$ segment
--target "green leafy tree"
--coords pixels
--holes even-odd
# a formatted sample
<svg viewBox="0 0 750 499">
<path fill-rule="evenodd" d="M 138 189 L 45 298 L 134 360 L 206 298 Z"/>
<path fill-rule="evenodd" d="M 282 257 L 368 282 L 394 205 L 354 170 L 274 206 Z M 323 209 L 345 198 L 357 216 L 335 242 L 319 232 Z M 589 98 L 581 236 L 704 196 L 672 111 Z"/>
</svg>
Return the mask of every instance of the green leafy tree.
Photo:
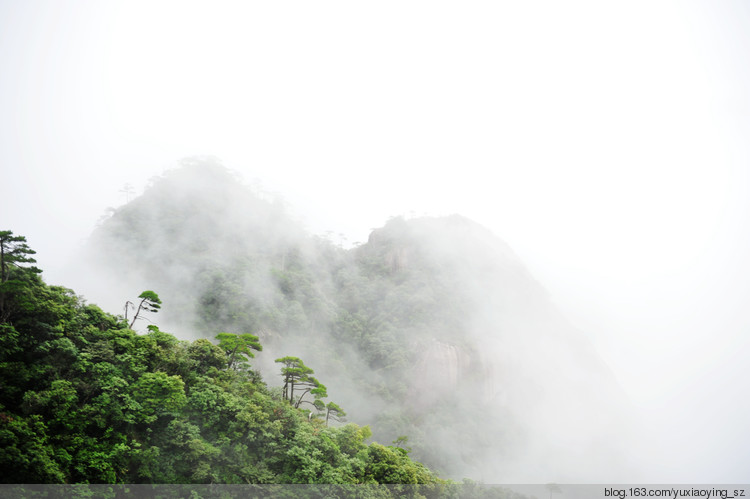
<svg viewBox="0 0 750 499">
<path fill-rule="evenodd" d="M 294 395 L 295 387 L 309 383 L 310 377 L 314 372 L 311 368 L 307 367 L 299 357 L 287 356 L 274 361 L 282 364 L 281 373 L 284 382 L 283 389 L 283 399 L 288 400 L 291 405 L 294 405 L 295 401 Z"/>
<path fill-rule="evenodd" d="M 217 371 L 225 369 L 227 365 L 227 360 L 225 352 L 217 345 L 215 345 L 207 339 L 197 339 L 187 349 L 187 356 L 191 365 L 191 371 L 200 375 L 204 375 L 213 369 Z"/>
<path fill-rule="evenodd" d="M 24 236 L 14 236 L 12 231 L 0 231 L 0 320 L 5 321 L 8 319 L 8 311 L 6 305 L 6 294 L 19 285 L 20 281 L 17 279 L 12 279 L 14 269 L 23 268 L 20 264 L 36 263 L 36 260 L 30 256 L 37 253 L 29 247 Z M 41 270 L 34 266 L 24 268 L 28 272 L 40 274 Z"/>
<path fill-rule="evenodd" d="M 9 280 L 11 266 L 18 266 L 23 263 L 36 263 L 36 260 L 30 256 L 37 253 L 27 245 L 25 236 L 14 236 L 12 231 L 0 231 L 0 281 L 4 283 Z M 33 266 L 28 269 L 39 274 L 41 270 Z"/>
<path fill-rule="evenodd" d="M 227 369 L 246 363 L 249 358 L 254 358 L 253 350 L 258 351 L 262 351 L 262 347 L 257 336 L 248 333 L 244 334 L 234 334 L 222 332 L 215 337 L 220 341 L 218 345 L 226 354 L 228 358 Z"/>
<path fill-rule="evenodd" d="M 152 312 L 156 313 L 161 307 L 162 302 L 156 293 L 149 290 L 147 290 L 142 292 L 139 296 L 141 300 L 138 305 L 136 312 L 129 326 L 132 329 L 135 322 L 139 317 L 142 312 Z M 135 305 L 131 302 L 127 300 L 125 307 L 125 319 L 127 322 L 128 316 L 128 309 L 136 309 Z"/>
<path fill-rule="evenodd" d="M 148 372 L 143 374 L 133 386 L 133 397 L 141 408 L 138 415 L 140 421 L 147 423 L 153 423 L 160 415 L 178 410 L 186 403 L 185 384 L 179 376 L 170 376 L 163 372 Z"/>
<path fill-rule="evenodd" d="M 3 482 L 24 483 L 63 483 L 65 479 L 65 474 L 55 456 L 55 449 L 49 440 L 47 428 L 41 415 L 32 415 L 28 417 L 11 416 L 2 411 L 0 415 L 2 426 L 0 433 L 0 466 L 3 470 Z"/>
<path fill-rule="evenodd" d="M 339 406 L 335 402 L 330 402 L 325 405 L 325 423 L 327 427 L 330 418 L 331 419 L 338 422 L 342 422 L 346 421 L 346 412 Z"/>
<path fill-rule="evenodd" d="M 389 447 L 374 443 L 367 448 L 365 479 L 371 479 L 377 483 L 404 484 L 412 484 L 429 483 L 434 481 L 434 477 L 426 467 L 409 459 L 405 449 Z"/>
<path fill-rule="evenodd" d="M 319 399 L 327 397 L 327 388 L 315 378 L 311 376 L 309 376 L 296 384 L 304 390 L 294 403 L 294 407 L 297 408 L 303 403 L 312 404 L 315 408 L 320 410 L 320 404 L 316 404 L 319 400 Z M 315 401 L 311 402 L 303 399 L 308 393 L 314 396 Z"/>
<path fill-rule="evenodd" d="M 311 405 L 319 411 L 323 412 L 326 406 L 320 399 L 327 397 L 327 387 L 314 377 L 313 378 L 314 371 L 308 367 L 297 357 L 288 356 L 276 360 L 275 362 L 283 364 L 281 372 L 284 381 L 283 392 L 283 398 L 296 408 L 299 408 L 301 404 L 305 403 Z M 314 401 L 305 400 L 305 396 L 309 394 L 314 397 Z M 295 398 L 295 388 L 299 393 Z"/>
<path fill-rule="evenodd" d="M 411 452 L 411 448 L 410 447 L 406 447 L 406 443 L 408 442 L 408 437 L 404 435 L 402 435 L 397 437 L 397 439 L 392 442 L 396 448 L 401 449 L 407 453 Z"/>
</svg>

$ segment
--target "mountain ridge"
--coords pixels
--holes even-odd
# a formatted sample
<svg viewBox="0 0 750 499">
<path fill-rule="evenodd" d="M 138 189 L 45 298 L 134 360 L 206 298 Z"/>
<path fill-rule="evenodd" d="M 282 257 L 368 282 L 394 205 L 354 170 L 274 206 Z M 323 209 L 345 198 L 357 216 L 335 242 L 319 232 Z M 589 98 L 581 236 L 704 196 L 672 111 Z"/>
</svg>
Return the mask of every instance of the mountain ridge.
<svg viewBox="0 0 750 499">
<path fill-rule="evenodd" d="M 569 441 L 568 433 L 583 441 L 610 438 L 589 435 L 591 427 L 604 434 L 616 432 L 621 423 L 613 418 L 611 429 L 586 412 L 601 414 L 605 421 L 622 407 L 615 380 L 585 337 L 570 326 L 509 246 L 482 226 L 460 215 L 406 219 L 396 217 L 371 232 L 367 242 L 348 250 L 306 232 L 283 211 L 281 204 L 259 198 L 219 165 L 194 160 L 158 179 L 143 195 L 117 211 L 96 230 L 89 249 L 98 267 L 146 289 L 157 289 L 165 302 L 162 321 L 191 327 L 197 337 L 210 337 L 221 329 L 256 333 L 272 352 L 293 349 L 316 364 L 348 403 L 348 412 L 382 430 L 381 440 L 408 434 L 416 456 L 452 477 L 534 478 L 535 474 L 512 463 L 530 449 L 546 448 L 545 439 Z M 492 430 L 465 424 L 475 414 L 488 411 L 501 416 Z M 557 469 L 561 458 L 536 451 L 528 460 L 541 459 L 540 469 Z M 451 407 L 449 412 L 435 414 L 435 407 Z M 546 414 L 557 404 L 557 418 Z M 575 477 L 574 469 L 559 474 Z M 122 277 L 123 265 L 130 273 Z"/>
</svg>

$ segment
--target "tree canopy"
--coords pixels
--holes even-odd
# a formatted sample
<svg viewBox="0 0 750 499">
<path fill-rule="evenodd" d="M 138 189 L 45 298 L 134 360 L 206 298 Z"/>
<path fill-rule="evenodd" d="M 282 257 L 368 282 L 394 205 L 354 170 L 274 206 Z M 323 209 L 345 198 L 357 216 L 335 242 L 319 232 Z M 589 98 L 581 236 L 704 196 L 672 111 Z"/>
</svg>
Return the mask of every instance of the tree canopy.
<svg viewBox="0 0 750 499">
<path fill-rule="evenodd" d="M 233 334 L 222 332 L 215 337 L 219 342 L 219 346 L 225 353 L 228 357 L 228 368 L 232 368 L 241 365 L 246 365 L 247 360 L 254 357 L 253 350 L 258 351 L 262 351 L 262 347 L 257 336 L 248 333 L 242 334 Z"/>
<path fill-rule="evenodd" d="M 0 470 L 0 482 L 27 483 L 442 483 L 429 469 L 398 454 L 392 448 L 364 442 L 371 434 L 369 428 L 350 424 L 333 429 L 290 404 L 290 399 L 275 395 L 257 375 L 246 369 L 236 369 L 241 357 L 249 358 L 261 349 L 255 335 L 220 333 L 217 346 L 206 339 L 184 342 L 152 325 L 145 334 L 137 334 L 126 321 L 80 300 L 71 289 L 47 285 L 34 273 L 5 293 L 13 321 L 0 321 Z M 303 395 L 323 388 L 299 359 L 285 358 L 290 396 L 292 382 Z M 141 299 L 159 304 L 152 294 L 142 293 Z M 329 404 L 332 418 L 337 406 Z"/>
<path fill-rule="evenodd" d="M 6 294 L 20 286 L 24 279 L 29 279 L 31 274 L 38 274 L 42 271 L 34 266 L 27 267 L 21 264 L 32 264 L 37 262 L 32 256 L 37 253 L 29 247 L 24 236 L 14 236 L 12 230 L 0 231 L 0 320 L 8 320 L 10 313 L 6 298 Z"/>
<path fill-rule="evenodd" d="M 8 281 L 10 277 L 10 267 L 13 266 L 17 267 L 21 264 L 30 263 L 36 263 L 36 260 L 30 256 L 37 253 L 29 247 L 24 236 L 14 236 L 12 231 L 0 231 L 0 279 L 3 283 Z M 37 267 L 30 267 L 29 270 L 37 273 L 41 272 Z"/>
</svg>

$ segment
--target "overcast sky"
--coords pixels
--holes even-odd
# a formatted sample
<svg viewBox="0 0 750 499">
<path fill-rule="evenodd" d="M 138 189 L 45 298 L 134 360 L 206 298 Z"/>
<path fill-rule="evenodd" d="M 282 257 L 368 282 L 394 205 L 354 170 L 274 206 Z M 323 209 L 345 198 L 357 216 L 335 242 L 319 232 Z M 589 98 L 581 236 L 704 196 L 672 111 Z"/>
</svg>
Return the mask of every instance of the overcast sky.
<svg viewBox="0 0 750 499">
<path fill-rule="evenodd" d="M 349 242 L 365 241 L 370 230 L 394 216 L 463 214 L 484 224 L 511 245 L 569 318 L 592 339 L 654 431 L 674 442 L 694 442 L 701 456 L 679 455 L 674 466 L 703 470 L 703 481 L 750 480 L 746 470 L 750 461 L 748 344 L 750 289 L 750 102 L 750 5 L 743 1 L 545 2 L 192 2 L 22 1 L 0 0 L 0 227 L 28 237 L 48 281 L 62 280 L 64 260 L 86 238 L 106 208 L 126 202 L 121 189 L 128 182 L 140 193 L 149 179 L 188 155 L 210 154 L 285 198 L 313 232 L 344 233 Z"/>
</svg>

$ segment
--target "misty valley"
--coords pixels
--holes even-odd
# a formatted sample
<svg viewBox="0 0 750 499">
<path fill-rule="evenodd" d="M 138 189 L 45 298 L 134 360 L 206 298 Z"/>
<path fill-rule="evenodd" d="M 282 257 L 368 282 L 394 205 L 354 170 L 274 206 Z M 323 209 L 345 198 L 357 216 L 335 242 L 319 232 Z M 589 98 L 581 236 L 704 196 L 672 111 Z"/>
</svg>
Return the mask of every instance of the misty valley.
<svg viewBox="0 0 750 499">
<path fill-rule="evenodd" d="M 309 234 L 279 199 L 245 185 L 233 173 L 211 159 L 193 158 L 153 180 L 144 193 L 108 213 L 70 264 L 77 281 L 75 290 L 45 283 L 34 265 L 33 249 L 20 233 L 0 232 L 3 277 L 0 287 L 0 467 L 4 483 L 226 483 L 445 484 L 466 479 L 486 483 L 549 483 L 596 477 L 603 482 L 631 464 L 618 443 L 628 440 L 630 409 L 623 392 L 586 337 L 568 323 L 511 249 L 489 230 L 462 216 L 409 218 L 396 217 L 371 232 L 367 241 L 345 248 L 328 238 Z"/>
</svg>

